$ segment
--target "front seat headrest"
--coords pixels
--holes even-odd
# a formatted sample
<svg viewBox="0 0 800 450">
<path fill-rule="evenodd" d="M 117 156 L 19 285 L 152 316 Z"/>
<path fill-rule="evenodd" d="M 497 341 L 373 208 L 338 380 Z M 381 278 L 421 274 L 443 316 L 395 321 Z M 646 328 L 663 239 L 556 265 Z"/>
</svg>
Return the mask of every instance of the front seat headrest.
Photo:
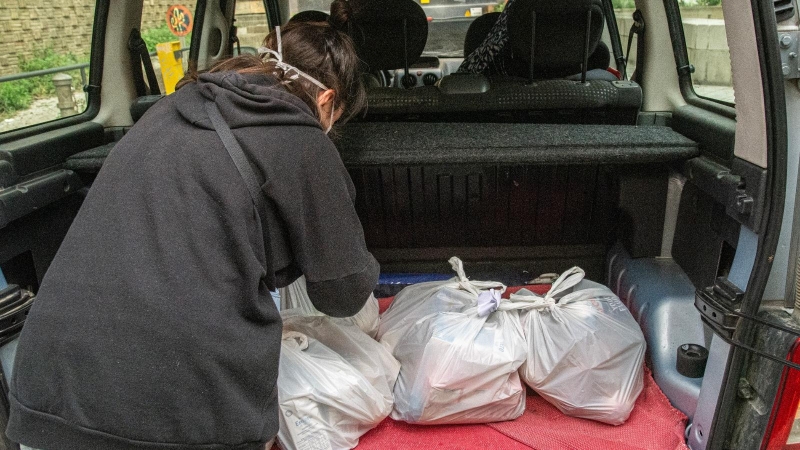
<svg viewBox="0 0 800 450">
<path fill-rule="evenodd" d="M 489 34 L 492 28 L 497 21 L 501 13 L 497 12 L 491 12 L 493 13 L 484 14 L 478 17 L 471 22 L 466 33 L 464 43 L 464 58 L 469 55 L 482 44 Z"/>
<path fill-rule="evenodd" d="M 606 69 L 609 67 L 611 55 L 610 51 L 607 46 L 604 42 L 600 41 L 597 46 L 594 52 L 590 54 L 588 62 L 588 70 L 597 69 Z"/>
<path fill-rule="evenodd" d="M 289 19 L 289 22 L 327 22 L 330 15 L 322 11 L 310 10 L 306 10 L 297 13 Z"/>
<path fill-rule="evenodd" d="M 354 12 L 348 26 L 348 33 L 354 41 L 359 58 L 367 65 L 367 71 L 394 69 L 402 68 L 406 63 L 406 54 L 409 66 L 417 61 L 424 49 L 427 41 L 428 27 L 427 17 L 421 6 L 413 0 L 371 0 L 366 2 Z"/>
<path fill-rule="evenodd" d="M 516 0 L 509 6 L 508 17 L 508 31 L 514 59 L 520 66 L 529 67 L 531 56 L 531 42 L 535 34 L 533 53 L 534 74 L 536 78 L 556 78 L 581 72 L 587 28 L 587 17 L 590 13 L 589 26 L 589 40 L 588 51 L 590 55 L 594 52 L 602 36 L 604 24 L 602 0 Z M 534 13 L 536 18 L 535 27 L 532 20 Z"/>
</svg>

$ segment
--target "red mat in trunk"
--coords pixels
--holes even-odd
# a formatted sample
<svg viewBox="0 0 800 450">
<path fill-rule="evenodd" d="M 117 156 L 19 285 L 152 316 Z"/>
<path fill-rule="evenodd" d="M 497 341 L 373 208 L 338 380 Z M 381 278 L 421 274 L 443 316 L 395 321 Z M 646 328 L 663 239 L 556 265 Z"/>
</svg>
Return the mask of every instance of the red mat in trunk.
<svg viewBox="0 0 800 450">
<path fill-rule="evenodd" d="M 595 450 L 599 449 L 628 450 L 681 450 L 688 449 L 684 442 L 685 416 L 670 405 L 668 400 L 655 383 L 650 372 L 645 369 L 645 386 L 628 421 L 618 427 L 593 421 L 566 416 L 535 393 L 529 392 L 526 409 L 522 416 L 512 421 L 481 425 L 452 425 L 434 426 L 412 425 L 387 418 L 380 425 L 363 436 L 356 449 L 363 450 L 394 449 L 398 450 L 439 449 L 445 450 L 470 449 L 514 450 L 521 449 L 552 450 Z"/>
</svg>

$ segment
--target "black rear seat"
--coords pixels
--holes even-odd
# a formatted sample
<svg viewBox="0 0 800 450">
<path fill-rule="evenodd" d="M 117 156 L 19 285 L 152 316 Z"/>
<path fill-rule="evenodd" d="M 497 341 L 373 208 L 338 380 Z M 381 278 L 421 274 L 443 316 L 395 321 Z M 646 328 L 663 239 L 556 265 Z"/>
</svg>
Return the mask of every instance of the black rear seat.
<svg viewBox="0 0 800 450">
<path fill-rule="evenodd" d="M 440 86 L 429 86 L 406 90 L 391 88 L 368 88 L 369 107 L 363 120 L 370 121 L 484 122 L 586 123 L 605 124 L 634 124 L 642 101 L 642 92 L 638 84 L 628 81 L 615 81 L 593 80 L 587 83 L 560 79 L 537 81 L 531 84 L 519 78 L 510 78 L 486 80 L 489 89 L 484 92 L 466 93 L 467 89 L 451 89 L 459 93 L 448 94 L 452 84 L 474 84 L 474 75 L 452 75 L 443 79 Z"/>
<path fill-rule="evenodd" d="M 515 76 L 498 76 L 488 79 L 476 74 L 454 74 L 443 78 L 437 86 L 426 86 L 407 90 L 384 87 L 368 88 L 368 109 L 361 120 L 368 121 L 481 122 L 611 124 L 635 124 L 642 101 L 642 90 L 636 83 L 618 80 L 606 70 L 609 60 L 609 50 L 600 41 L 604 25 L 602 3 L 598 0 L 516 0 L 508 13 L 510 44 L 513 50 L 513 60 L 505 65 L 512 68 Z M 583 71 L 584 59 L 588 59 L 587 69 L 601 68 L 594 77 L 590 71 L 586 84 L 572 76 Z M 481 22 L 479 34 L 484 33 L 496 16 Z M 535 81 L 529 82 L 529 72 L 533 66 Z M 531 67 L 531 44 L 535 61 Z M 532 29 L 534 15 L 536 19 L 536 31 Z M 395 69 L 403 61 L 394 60 Z M 376 42 L 380 43 L 380 37 L 370 36 Z M 532 33 L 536 39 L 532 45 Z M 479 41 L 473 36 L 470 41 Z"/>
</svg>

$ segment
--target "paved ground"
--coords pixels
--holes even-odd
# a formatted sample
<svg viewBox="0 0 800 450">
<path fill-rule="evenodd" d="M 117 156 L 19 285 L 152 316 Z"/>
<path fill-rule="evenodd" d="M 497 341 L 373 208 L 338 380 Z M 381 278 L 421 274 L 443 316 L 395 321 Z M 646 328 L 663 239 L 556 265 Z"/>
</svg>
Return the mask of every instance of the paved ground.
<svg viewBox="0 0 800 450">
<path fill-rule="evenodd" d="M 31 125 L 50 121 L 60 117 L 60 112 L 57 106 L 57 97 L 35 100 L 29 109 L 19 112 L 11 118 L 0 121 L 0 132 L 3 132 L 25 127 Z"/>
<path fill-rule="evenodd" d="M 734 92 L 732 87 L 728 86 L 714 86 L 708 85 L 704 86 L 695 84 L 694 89 L 697 94 L 701 96 L 707 97 L 732 103 L 734 103 Z"/>
</svg>

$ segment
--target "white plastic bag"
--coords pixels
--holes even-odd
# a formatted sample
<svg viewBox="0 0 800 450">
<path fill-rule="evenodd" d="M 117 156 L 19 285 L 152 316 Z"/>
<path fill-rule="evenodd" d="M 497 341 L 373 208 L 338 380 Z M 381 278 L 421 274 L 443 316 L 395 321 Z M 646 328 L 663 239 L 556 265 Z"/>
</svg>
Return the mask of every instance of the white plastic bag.
<svg viewBox="0 0 800 450">
<path fill-rule="evenodd" d="M 545 296 L 540 296 L 524 289 L 511 296 L 511 303 L 501 304 L 501 309 L 520 309 L 520 319 L 528 346 L 528 358 L 519 371 L 523 380 L 540 395 L 567 415 L 595 420 L 614 425 L 622 424 L 628 418 L 643 387 L 643 361 L 646 344 L 639 325 L 619 299 L 606 287 L 583 279 L 585 271 L 575 266 L 560 276 Z"/>
<path fill-rule="evenodd" d="M 351 449 L 357 445 L 360 437 L 387 417 L 392 409 L 392 387 L 399 371 L 399 364 L 383 347 L 352 324 L 337 324 L 327 317 L 296 317 L 285 318 L 279 370 L 278 391 L 280 414 L 279 445 L 286 450 Z"/>
<path fill-rule="evenodd" d="M 448 281 L 422 283 L 405 288 L 395 298 L 391 306 L 382 316 L 378 336 L 381 341 L 401 363 L 400 374 L 394 388 L 395 402 L 392 418 L 408 422 L 427 424 L 483 423 L 516 419 L 525 411 L 525 390 L 517 372 L 526 355 L 524 338 L 516 311 L 492 311 L 485 301 L 496 304 L 500 302 L 499 295 L 506 289 L 501 283 L 472 281 L 466 278 L 461 261 L 454 257 L 449 261 L 459 276 Z M 486 288 L 499 288 L 492 293 Z"/>
<path fill-rule="evenodd" d="M 365 376 L 372 386 L 379 390 L 390 405 L 394 402 L 392 392 L 400 370 L 400 364 L 383 345 L 366 334 L 355 325 L 350 323 L 341 323 L 335 318 L 324 316 L 299 316 L 296 310 L 289 310 L 282 313 L 284 331 L 297 331 L 317 340 L 339 355 Z"/>
<path fill-rule="evenodd" d="M 284 288 L 279 288 L 281 307 L 281 311 L 291 309 L 302 311 L 303 315 L 312 316 L 325 316 L 322 312 L 318 311 L 313 305 L 308 295 L 305 276 L 301 276 L 295 282 Z M 378 327 L 380 318 L 378 300 L 371 294 L 366 303 L 358 313 L 351 317 L 341 318 L 332 318 L 339 323 L 351 323 L 356 325 L 363 331 L 372 337 L 374 337 Z"/>
</svg>

